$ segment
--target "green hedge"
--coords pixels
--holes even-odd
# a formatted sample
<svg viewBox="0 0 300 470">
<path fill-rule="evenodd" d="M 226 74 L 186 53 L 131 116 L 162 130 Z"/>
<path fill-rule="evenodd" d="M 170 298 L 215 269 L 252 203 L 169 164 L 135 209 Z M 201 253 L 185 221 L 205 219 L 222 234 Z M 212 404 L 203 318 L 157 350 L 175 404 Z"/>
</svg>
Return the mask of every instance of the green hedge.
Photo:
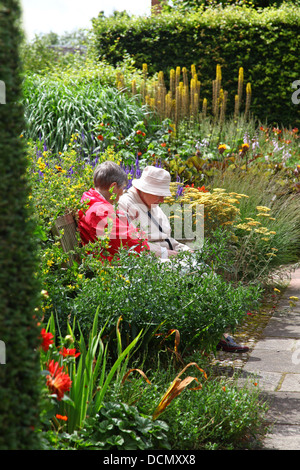
<svg viewBox="0 0 300 470">
<path fill-rule="evenodd" d="M 252 113 L 262 121 L 279 124 L 297 126 L 300 122 L 299 106 L 292 103 L 292 83 L 299 78 L 299 56 L 300 8 L 289 4 L 276 9 L 269 8 L 260 12 L 250 8 L 231 6 L 224 8 L 213 8 L 200 12 L 193 12 L 184 15 L 179 12 L 166 13 L 150 17 L 142 17 L 93 19 L 96 52 L 99 58 L 105 58 L 114 65 L 121 61 L 126 52 L 135 58 L 137 68 L 142 68 L 142 63 L 147 63 L 150 75 L 162 70 L 168 78 L 170 68 L 185 67 L 189 70 L 191 65 L 195 64 L 201 86 L 201 98 L 207 97 L 211 102 L 212 94 L 212 81 L 216 75 L 216 65 L 220 64 L 222 68 L 222 87 L 229 92 L 228 113 L 233 112 L 234 96 L 237 92 L 238 71 L 240 67 L 244 68 L 245 83 L 250 81 L 252 88 Z"/>
<path fill-rule="evenodd" d="M 6 104 L 0 105 L 0 207 L 1 213 L 0 236 L 0 339 L 5 345 L 5 364 L 0 365 L 0 450 L 33 450 L 39 448 L 38 437 L 34 431 L 39 423 L 40 380 L 41 380 L 38 350 L 40 342 L 35 309 L 39 303 L 40 287 L 36 277 L 37 263 L 36 248 L 28 205 L 29 189 L 25 181 L 27 158 L 23 141 L 19 136 L 24 127 L 23 108 L 19 103 L 21 94 L 20 63 L 18 49 L 21 39 L 21 34 L 18 27 L 21 14 L 19 0 L 4 0 L 0 7 L 0 57 L 1 71 L 0 76 L 6 87 Z"/>
</svg>

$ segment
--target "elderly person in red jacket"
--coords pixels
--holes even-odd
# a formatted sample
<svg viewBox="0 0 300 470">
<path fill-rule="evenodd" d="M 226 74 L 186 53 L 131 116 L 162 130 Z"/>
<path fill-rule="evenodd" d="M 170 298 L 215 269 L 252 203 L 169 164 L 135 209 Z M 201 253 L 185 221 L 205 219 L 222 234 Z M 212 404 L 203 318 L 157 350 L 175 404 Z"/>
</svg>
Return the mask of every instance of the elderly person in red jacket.
<svg viewBox="0 0 300 470">
<path fill-rule="evenodd" d="M 81 202 L 87 202 L 88 206 L 86 211 L 79 211 L 79 218 L 78 225 L 81 238 L 83 244 L 109 238 L 109 244 L 107 256 L 102 252 L 101 257 L 111 260 L 121 247 L 132 250 L 139 253 L 145 250 L 149 251 L 149 247 L 142 235 L 133 225 L 129 223 L 127 217 L 114 208 L 113 202 L 117 203 L 127 184 L 127 175 L 121 167 L 112 161 L 106 161 L 97 166 L 94 172 L 94 187 L 85 192 L 81 198 Z"/>
</svg>

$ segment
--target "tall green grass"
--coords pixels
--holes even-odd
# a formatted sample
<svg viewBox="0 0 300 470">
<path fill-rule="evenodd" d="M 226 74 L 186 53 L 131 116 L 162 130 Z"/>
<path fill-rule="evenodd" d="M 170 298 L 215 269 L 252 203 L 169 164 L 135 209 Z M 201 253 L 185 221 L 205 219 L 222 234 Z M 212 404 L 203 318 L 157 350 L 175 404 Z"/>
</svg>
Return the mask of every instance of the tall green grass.
<svg viewBox="0 0 300 470">
<path fill-rule="evenodd" d="M 148 116 L 147 109 L 136 102 L 135 98 L 128 98 L 122 92 L 113 87 L 101 86 L 98 81 L 84 82 L 79 80 L 65 84 L 63 81 L 53 81 L 36 76 L 30 76 L 23 83 L 24 94 L 25 116 L 27 124 L 24 134 L 27 139 L 37 140 L 39 138 L 46 143 L 48 148 L 55 152 L 66 150 L 72 134 L 77 133 L 84 136 L 84 147 L 87 152 L 92 152 L 99 144 L 96 138 L 100 130 L 100 123 L 104 120 L 110 123 L 110 129 L 112 134 L 111 141 L 121 135 L 125 137 L 130 134 L 134 125 Z"/>
</svg>

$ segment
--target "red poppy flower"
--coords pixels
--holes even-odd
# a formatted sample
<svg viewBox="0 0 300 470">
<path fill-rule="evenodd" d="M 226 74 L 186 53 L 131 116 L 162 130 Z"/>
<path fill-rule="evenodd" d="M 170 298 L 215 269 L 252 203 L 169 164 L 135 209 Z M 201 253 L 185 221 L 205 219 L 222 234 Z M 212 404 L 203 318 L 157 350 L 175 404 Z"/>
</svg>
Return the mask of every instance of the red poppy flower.
<svg viewBox="0 0 300 470">
<path fill-rule="evenodd" d="M 42 349 L 46 352 L 48 351 L 50 344 L 53 344 L 53 334 L 51 333 L 47 333 L 44 327 L 41 331 L 42 344 L 41 345 Z"/>
<path fill-rule="evenodd" d="M 75 358 L 79 356 L 80 354 L 80 352 L 77 352 L 76 354 L 76 349 L 72 349 L 66 348 L 64 347 L 59 353 L 64 357 L 75 357 Z"/>
<path fill-rule="evenodd" d="M 52 359 L 48 365 L 48 369 L 50 373 L 46 378 L 46 384 L 52 394 L 56 394 L 59 401 L 63 398 L 65 392 L 69 391 L 72 382 L 68 374 L 63 371 L 63 366 L 59 367 L 58 362 L 54 362 Z"/>
<path fill-rule="evenodd" d="M 103 135 L 99 135 L 97 136 L 98 140 L 103 141 L 104 138 Z"/>
<path fill-rule="evenodd" d="M 166 143 L 161 143 L 162 148 L 163 147 L 166 147 Z"/>
</svg>

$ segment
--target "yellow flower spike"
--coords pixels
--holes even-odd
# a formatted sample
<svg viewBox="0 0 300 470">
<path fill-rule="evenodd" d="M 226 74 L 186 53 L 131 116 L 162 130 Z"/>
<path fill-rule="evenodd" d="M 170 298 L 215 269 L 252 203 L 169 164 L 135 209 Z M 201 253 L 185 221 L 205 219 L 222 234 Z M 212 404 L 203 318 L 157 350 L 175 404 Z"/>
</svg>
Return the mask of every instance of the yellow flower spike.
<svg viewBox="0 0 300 470">
<path fill-rule="evenodd" d="M 216 79 L 220 81 L 221 81 L 222 77 L 221 66 L 218 64 L 217 63 L 216 70 Z"/>
</svg>

